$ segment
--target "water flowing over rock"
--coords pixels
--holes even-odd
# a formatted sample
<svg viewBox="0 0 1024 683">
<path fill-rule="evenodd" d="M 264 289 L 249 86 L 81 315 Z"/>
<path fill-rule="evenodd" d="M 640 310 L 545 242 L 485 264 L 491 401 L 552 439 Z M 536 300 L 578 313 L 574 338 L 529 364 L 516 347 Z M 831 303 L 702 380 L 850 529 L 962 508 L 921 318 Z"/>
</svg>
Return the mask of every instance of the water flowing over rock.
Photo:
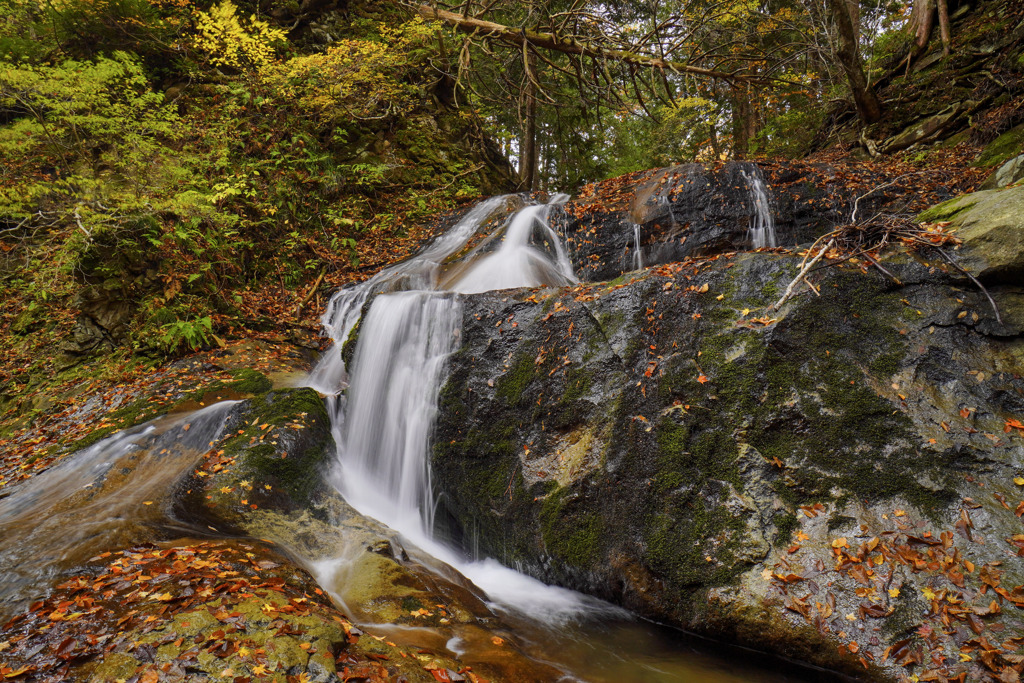
<svg viewBox="0 0 1024 683">
<path fill-rule="evenodd" d="M 1021 495 L 1024 399 L 1024 288 L 1014 269 L 1024 245 L 1024 225 L 1002 210 L 1016 201 L 1010 191 L 961 199 L 964 246 L 957 258 L 981 270 L 1004 321 L 998 325 L 984 293 L 934 252 L 891 258 L 885 267 L 901 282 L 850 265 L 822 270 L 815 279 L 821 294 L 800 296 L 775 313 L 769 310 L 801 265 L 796 255 L 726 254 L 653 268 L 613 282 L 530 292 L 481 294 L 463 299 L 462 338 L 442 393 L 431 465 L 451 537 L 542 579 L 608 599 L 647 617 L 858 675 L 895 680 L 914 671 L 985 680 L 1012 659 L 1023 635 L 1024 577 L 1019 560 Z M 1000 643 L 980 662 L 959 657 L 977 633 Z M 615 243 L 589 245 L 591 254 L 622 254 Z M 571 217 L 573 236 L 594 216 Z M 627 232 L 610 228 L 588 236 L 593 241 Z M 734 236 L 746 231 L 749 222 L 736 220 Z"/>
<path fill-rule="evenodd" d="M 849 221 L 855 201 L 861 218 L 887 211 L 900 213 L 908 201 L 898 182 L 873 177 L 872 169 L 778 162 L 729 162 L 722 164 L 691 163 L 653 171 L 647 171 L 586 186 L 578 196 L 552 215 L 552 225 L 563 238 L 576 275 L 583 281 L 606 281 L 639 267 L 675 262 L 688 257 L 775 246 L 790 247 L 810 241 Z M 868 187 L 854 194 L 843 180 L 853 173 Z"/>
</svg>

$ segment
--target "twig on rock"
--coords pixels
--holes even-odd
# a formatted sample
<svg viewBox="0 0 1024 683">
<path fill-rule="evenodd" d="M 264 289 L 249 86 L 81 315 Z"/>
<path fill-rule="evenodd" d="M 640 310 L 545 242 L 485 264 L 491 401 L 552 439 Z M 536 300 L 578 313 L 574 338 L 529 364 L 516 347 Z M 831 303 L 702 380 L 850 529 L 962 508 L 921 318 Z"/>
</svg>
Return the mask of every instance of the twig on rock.
<svg viewBox="0 0 1024 683">
<path fill-rule="evenodd" d="M 798 284 L 818 261 L 835 245 L 836 239 L 833 232 L 828 234 L 833 236 L 813 259 L 808 262 L 805 255 L 804 263 L 800 271 L 787 288 L 782 298 L 768 309 L 770 311 L 778 310 L 793 294 L 795 288 Z M 822 236 L 813 244 L 808 252 L 808 256 L 813 252 L 814 246 L 826 236 Z M 808 282 L 812 290 L 816 289 Z"/>
<path fill-rule="evenodd" d="M 1001 316 L 998 308 L 995 302 L 981 282 L 970 273 L 957 263 L 941 248 L 936 246 L 935 248 L 943 257 L 947 262 L 966 276 L 974 283 L 987 298 L 994 312 L 997 323 L 1002 324 Z"/>
</svg>

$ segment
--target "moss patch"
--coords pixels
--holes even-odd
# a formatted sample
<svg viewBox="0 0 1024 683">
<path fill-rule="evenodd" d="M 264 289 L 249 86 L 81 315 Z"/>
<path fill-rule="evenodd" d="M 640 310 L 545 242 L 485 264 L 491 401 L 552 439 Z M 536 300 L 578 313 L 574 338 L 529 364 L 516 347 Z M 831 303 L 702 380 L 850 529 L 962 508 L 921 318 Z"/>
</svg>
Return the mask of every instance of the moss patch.
<svg viewBox="0 0 1024 683">
<path fill-rule="evenodd" d="M 963 196 L 954 198 L 936 205 L 924 211 L 917 216 L 917 221 L 922 222 L 936 222 L 951 221 L 971 209 L 976 202 L 971 200 L 967 194 Z"/>
<path fill-rule="evenodd" d="M 980 154 L 975 162 L 978 167 L 996 167 L 1008 160 L 1024 152 L 1024 125 L 1020 125 L 1004 133 L 988 144 Z"/>
<path fill-rule="evenodd" d="M 604 535 L 604 524 L 597 512 L 585 505 L 574 505 L 575 498 L 568 488 L 558 488 L 545 499 L 540 511 L 541 528 L 544 545 L 548 552 L 570 565 L 579 568 L 586 568 L 597 559 L 601 552 L 601 542 Z"/>
</svg>

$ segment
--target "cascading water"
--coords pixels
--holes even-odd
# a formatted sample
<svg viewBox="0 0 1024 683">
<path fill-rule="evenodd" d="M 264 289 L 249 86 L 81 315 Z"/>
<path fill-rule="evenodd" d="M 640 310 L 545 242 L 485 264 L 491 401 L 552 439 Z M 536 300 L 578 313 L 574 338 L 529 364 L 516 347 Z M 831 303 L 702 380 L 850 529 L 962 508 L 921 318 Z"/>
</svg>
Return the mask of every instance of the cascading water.
<svg viewBox="0 0 1024 683">
<path fill-rule="evenodd" d="M 193 413 L 164 417 L 107 437 L 21 485 L 0 504 L 0 617 L 36 592 L 39 586 L 67 569 L 84 561 L 100 549 L 121 547 L 153 538 L 155 529 L 167 523 L 167 513 L 161 501 L 167 498 L 167 481 L 173 481 L 192 466 L 222 430 L 235 401 L 223 401 Z"/>
<path fill-rule="evenodd" d="M 547 586 L 488 560 L 469 563 L 431 537 L 433 504 L 428 457 L 429 440 L 446 362 L 460 335 L 461 308 L 456 294 L 518 287 L 557 286 L 576 282 L 568 256 L 548 221 L 549 213 L 569 198 L 558 194 L 549 203 L 524 205 L 520 197 L 497 197 L 481 203 L 419 255 L 333 297 L 323 323 L 335 343 L 311 375 L 309 384 L 329 396 L 339 456 L 334 482 L 354 508 L 387 524 L 423 549 L 462 572 L 499 603 L 558 620 L 592 607 L 597 602 L 563 589 Z M 350 379 L 339 350 L 358 321 L 364 304 L 376 294 L 362 321 Z M 495 228 L 494 216 L 503 211 L 510 216 Z M 319 572 L 327 577 L 338 569 L 320 565 Z M 467 244 L 482 235 L 478 244 L 468 249 Z"/>
<path fill-rule="evenodd" d="M 754 211 L 750 221 L 749 234 L 753 249 L 778 246 L 777 239 L 767 186 L 760 168 L 755 165 L 749 173 L 745 170 L 739 170 L 747 184 Z"/>
<path fill-rule="evenodd" d="M 638 270 L 644 268 L 641 246 L 640 225 L 633 222 L 634 245 L 633 264 L 634 268 Z"/>
<path fill-rule="evenodd" d="M 411 291 L 378 296 L 369 312 L 360 333 L 369 343 L 359 343 L 355 356 L 353 381 L 349 391 L 346 427 L 343 436 L 343 472 L 339 482 L 344 495 L 354 507 L 395 529 L 404 530 L 420 527 L 428 534 L 433 524 L 427 447 L 436 412 L 436 398 L 446 360 L 452 349 L 459 328 L 461 309 L 455 298 L 424 291 Z"/>
</svg>

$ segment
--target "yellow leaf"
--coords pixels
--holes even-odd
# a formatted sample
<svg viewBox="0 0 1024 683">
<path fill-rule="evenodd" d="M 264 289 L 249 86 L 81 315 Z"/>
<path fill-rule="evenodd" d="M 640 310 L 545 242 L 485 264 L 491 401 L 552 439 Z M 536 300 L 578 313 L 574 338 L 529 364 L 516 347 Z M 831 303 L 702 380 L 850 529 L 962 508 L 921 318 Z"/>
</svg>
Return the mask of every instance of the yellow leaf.
<svg viewBox="0 0 1024 683">
<path fill-rule="evenodd" d="M 741 315 L 744 316 L 745 316 L 750 313 L 750 309 L 744 308 L 743 310 L 742 308 Z"/>
<path fill-rule="evenodd" d="M 888 593 L 891 598 L 896 598 L 899 596 L 900 592 L 899 588 L 892 588 L 888 590 Z"/>
<path fill-rule="evenodd" d="M 929 600 L 933 600 L 937 597 L 935 593 L 928 587 L 926 586 L 921 589 L 923 595 Z"/>
<path fill-rule="evenodd" d="M 1020 486 L 1024 486 L 1024 477 L 1015 477 L 1013 481 L 1016 485 Z"/>
<path fill-rule="evenodd" d="M 965 653 L 960 653 L 960 661 L 962 662 L 973 661 L 972 657 Z"/>
</svg>

